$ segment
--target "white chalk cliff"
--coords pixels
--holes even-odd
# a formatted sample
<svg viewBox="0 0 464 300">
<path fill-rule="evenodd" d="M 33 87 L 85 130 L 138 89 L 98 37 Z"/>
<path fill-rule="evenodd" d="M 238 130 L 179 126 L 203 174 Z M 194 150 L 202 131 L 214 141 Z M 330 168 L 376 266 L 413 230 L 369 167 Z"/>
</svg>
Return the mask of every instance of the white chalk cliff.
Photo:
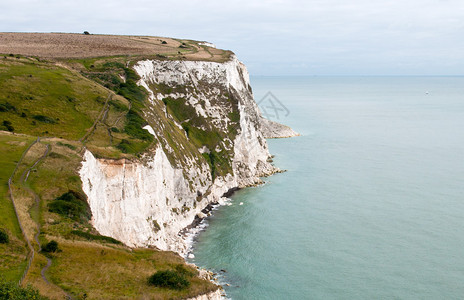
<svg viewBox="0 0 464 300">
<path fill-rule="evenodd" d="M 209 204 L 217 202 L 231 189 L 253 185 L 261 182 L 260 177 L 279 171 L 268 162 L 270 155 L 263 131 L 269 133 L 269 125 L 263 124 L 261 114 L 253 98 L 248 73 L 244 65 L 234 55 L 229 61 L 222 63 L 199 61 L 180 61 L 146 60 L 137 62 L 133 67 L 141 78 L 138 84 L 149 90 L 149 103 L 143 113 L 148 125 L 144 127 L 155 137 L 154 147 L 139 159 L 130 161 L 125 159 L 118 160 L 96 159 L 89 150 L 85 152 L 80 173 L 84 191 L 87 195 L 92 214 L 93 225 L 101 234 L 113 237 L 130 246 L 139 247 L 154 246 L 163 250 L 173 250 L 185 255 L 187 248 L 180 232 L 197 218 L 205 216 L 202 212 Z M 273 126 L 272 137 L 279 137 L 278 126 Z M 288 126 L 283 132 L 281 136 L 291 136 Z M 183 116 L 183 111 L 189 111 L 192 115 L 187 118 Z M 203 141 L 199 137 L 198 132 L 207 137 Z M 182 109 L 175 111 L 181 105 Z"/>
</svg>

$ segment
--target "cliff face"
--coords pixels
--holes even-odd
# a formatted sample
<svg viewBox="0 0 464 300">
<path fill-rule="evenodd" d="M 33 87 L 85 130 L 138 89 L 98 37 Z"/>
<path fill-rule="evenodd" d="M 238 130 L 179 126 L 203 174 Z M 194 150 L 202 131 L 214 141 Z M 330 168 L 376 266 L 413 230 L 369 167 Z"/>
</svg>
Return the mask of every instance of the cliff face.
<svg viewBox="0 0 464 300">
<path fill-rule="evenodd" d="M 137 161 L 96 159 L 89 150 L 85 152 L 80 175 L 92 211 L 94 227 L 102 234 L 113 237 L 131 246 L 154 246 L 164 250 L 172 250 L 185 254 L 186 246 L 179 232 L 194 221 L 197 216 L 202 216 L 201 211 L 211 203 L 218 202 L 225 193 L 234 188 L 250 186 L 260 182 L 259 177 L 269 175 L 278 170 L 267 161 L 270 155 L 262 132 L 263 124 L 262 117 L 253 97 L 246 68 L 233 56 L 231 60 L 223 63 L 196 61 L 172 61 L 148 60 L 136 62 L 134 68 L 141 78 L 139 84 L 149 91 L 148 103 L 143 110 L 144 116 L 148 123 L 145 127 L 155 138 L 155 147 Z"/>
</svg>

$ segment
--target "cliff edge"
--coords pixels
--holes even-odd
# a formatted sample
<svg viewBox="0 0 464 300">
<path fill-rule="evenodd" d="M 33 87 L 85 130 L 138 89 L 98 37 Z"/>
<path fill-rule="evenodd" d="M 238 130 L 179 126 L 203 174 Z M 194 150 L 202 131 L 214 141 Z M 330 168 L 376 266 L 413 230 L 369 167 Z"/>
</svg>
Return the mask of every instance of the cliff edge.
<svg viewBox="0 0 464 300">
<path fill-rule="evenodd" d="M 93 217 L 93 225 L 102 234 L 113 237 L 132 247 L 156 247 L 163 250 L 170 250 L 185 254 L 187 250 L 181 231 L 203 215 L 202 211 L 210 204 L 219 202 L 228 191 L 261 183 L 260 177 L 271 175 L 279 170 L 269 162 L 270 155 L 265 138 L 274 137 L 293 136 L 294 132 L 288 127 L 263 119 L 257 105 L 254 101 L 246 67 L 233 55 L 230 60 L 223 63 L 199 61 L 141 60 L 134 64 L 134 69 L 140 77 L 138 84 L 149 92 L 148 102 L 142 113 L 148 124 L 144 127 L 153 135 L 155 147 L 143 155 L 140 160 L 120 160 L 96 159 L 90 151 L 86 151 L 80 173 L 84 191 L 87 195 Z"/>
</svg>

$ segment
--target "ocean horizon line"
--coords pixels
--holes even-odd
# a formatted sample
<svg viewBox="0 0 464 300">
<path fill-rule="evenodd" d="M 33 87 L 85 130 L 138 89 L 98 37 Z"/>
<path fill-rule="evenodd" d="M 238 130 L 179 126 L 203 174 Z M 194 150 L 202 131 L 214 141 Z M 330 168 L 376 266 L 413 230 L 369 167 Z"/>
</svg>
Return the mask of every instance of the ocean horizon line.
<svg viewBox="0 0 464 300">
<path fill-rule="evenodd" d="M 334 78 L 338 77 L 338 78 L 371 77 L 380 77 L 378 78 L 385 77 L 416 77 L 433 78 L 442 77 L 446 78 L 450 78 L 457 77 L 455 78 L 464 77 L 464 73 L 463 75 L 258 75 L 250 74 L 250 77 L 271 78 L 276 77 L 297 78 L 320 77 Z"/>
</svg>

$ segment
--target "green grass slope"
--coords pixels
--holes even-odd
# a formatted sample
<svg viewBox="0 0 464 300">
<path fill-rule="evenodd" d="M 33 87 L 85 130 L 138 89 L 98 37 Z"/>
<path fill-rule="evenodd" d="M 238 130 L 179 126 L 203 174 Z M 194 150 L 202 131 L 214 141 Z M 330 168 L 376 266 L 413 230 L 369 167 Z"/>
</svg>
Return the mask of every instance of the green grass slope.
<svg viewBox="0 0 464 300">
<path fill-rule="evenodd" d="M 2 121 L 9 121 L 13 127 L 15 132 L 24 133 L 36 136 L 57 136 L 67 139 L 76 140 L 83 136 L 92 125 L 108 96 L 108 92 L 96 84 L 78 78 L 68 70 L 48 64 L 31 61 L 24 59 L 3 59 L 0 63 L 0 106 Z"/>
<path fill-rule="evenodd" d="M 19 280 L 27 264 L 26 259 L 27 251 L 21 231 L 8 192 L 8 181 L 23 153 L 29 145 L 33 142 L 34 138 L 29 136 L 19 135 L 14 135 L 7 133 L 0 133 L 0 166 L 1 164 L 0 173 L 0 228 L 4 230 L 9 236 L 10 242 L 6 244 L 0 243 L 0 272 L 5 280 L 11 280 L 15 281 Z"/>
<path fill-rule="evenodd" d="M 9 243 L 0 243 L 0 272 L 5 280 L 18 282 L 25 272 L 28 261 L 28 249 L 8 194 L 8 180 L 18 166 L 12 181 L 12 189 L 18 214 L 26 236 L 36 253 L 22 285 L 30 284 L 50 299 L 61 299 L 67 294 L 77 299 L 128 299 L 139 298 L 162 299 L 182 299 L 215 290 L 217 286 L 208 281 L 195 277 L 189 278 L 190 287 L 180 290 L 150 286 L 147 280 L 154 272 L 162 270 L 177 270 L 179 264 L 195 273 L 177 254 L 149 249 L 130 249 L 113 239 L 99 235 L 89 222 L 88 208 L 78 173 L 84 146 L 100 157 L 134 159 L 157 142 L 140 127 L 146 123 L 142 116 L 145 110 L 146 92 L 135 85 L 136 75 L 122 64 L 119 57 L 102 59 L 87 66 L 74 60 L 56 61 L 45 61 L 30 57 L 18 57 L 4 56 L 0 61 L 0 229 L 4 229 L 10 239 Z M 58 252 L 45 252 L 40 250 L 50 241 L 58 241 Z M 37 137 L 41 137 L 40 141 L 24 153 Z M 51 260 L 51 266 L 47 267 L 47 259 Z"/>
</svg>

